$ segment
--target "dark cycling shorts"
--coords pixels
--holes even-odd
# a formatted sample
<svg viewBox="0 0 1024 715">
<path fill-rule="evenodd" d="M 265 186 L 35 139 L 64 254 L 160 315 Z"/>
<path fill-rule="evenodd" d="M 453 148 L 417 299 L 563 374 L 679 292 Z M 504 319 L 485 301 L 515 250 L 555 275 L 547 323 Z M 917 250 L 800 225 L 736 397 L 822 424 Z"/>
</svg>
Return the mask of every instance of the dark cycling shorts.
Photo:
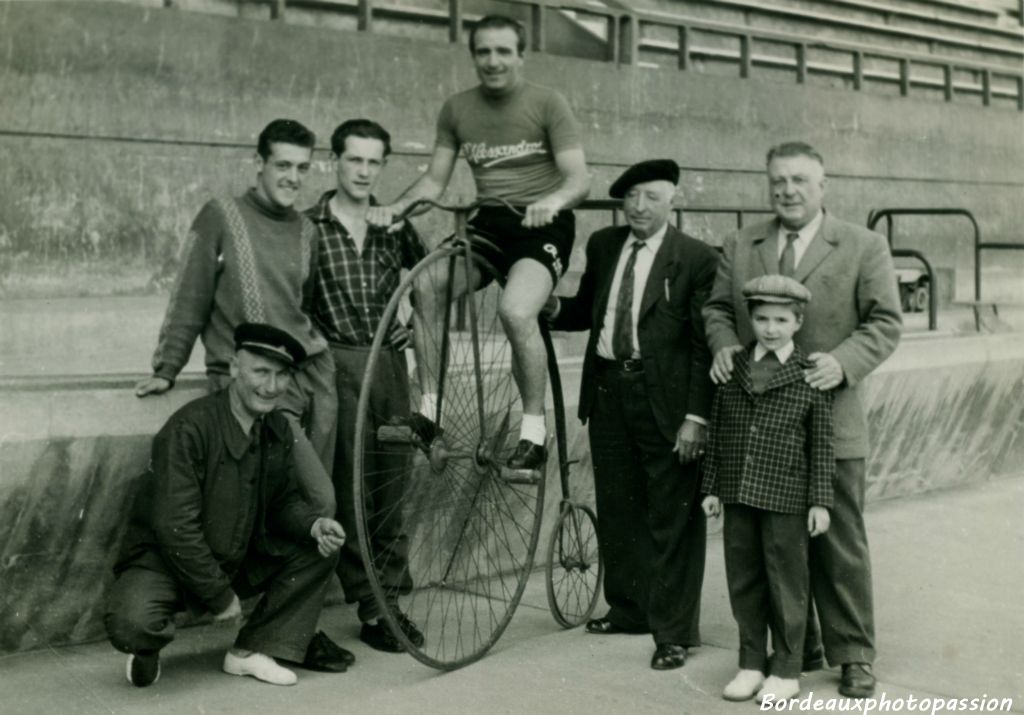
<svg viewBox="0 0 1024 715">
<path fill-rule="evenodd" d="M 497 246 L 501 252 L 497 253 L 484 247 L 476 248 L 482 257 L 492 264 L 503 277 L 507 276 L 513 264 L 527 258 L 540 262 L 552 274 L 553 284 L 557 283 L 568 267 L 575 235 L 575 217 L 571 210 L 564 210 L 558 213 L 551 225 L 535 228 L 522 227 L 522 217 L 501 206 L 486 206 L 481 208 L 470 222 L 470 227 L 481 233 L 484 238 Z"/>
</svg>

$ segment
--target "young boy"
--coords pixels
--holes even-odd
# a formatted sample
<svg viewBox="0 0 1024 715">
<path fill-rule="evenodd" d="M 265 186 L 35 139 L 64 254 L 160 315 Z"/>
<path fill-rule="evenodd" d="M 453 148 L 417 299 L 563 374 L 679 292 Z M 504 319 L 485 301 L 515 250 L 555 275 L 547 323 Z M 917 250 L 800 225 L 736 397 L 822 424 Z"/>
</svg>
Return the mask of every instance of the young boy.
<svg viewBox="0 0 1024 715">
<path fill-rule="evenodd" d="M 732 380 L 719 388 L 713 403 L 708 453 L 705 458 L 702 491 L 707 495 L 702 505 L 706 515 L 717 517 L 725 504 L 724 538 L 726 570 L 732 610 L 738 624 L 740 640 L 739 672 L 723 691 L 726 700 L 785 700 L 798 694 L 809 594 L 808 539 L 828 531 L 835 470 L 832 436 L 831 393 L 817 390 L 806 384 L 803 371 L 813 366 L 792 340 L 802 324 L 804 308 L 811 298 L 809 290 L 795 280 L 781 275 L 765 275 L 749 281 L 742 289 L 757 340 L 736 356 Z M 767 629 L 772 633 L 772 657 L 767 656 Z"/>
</svg>

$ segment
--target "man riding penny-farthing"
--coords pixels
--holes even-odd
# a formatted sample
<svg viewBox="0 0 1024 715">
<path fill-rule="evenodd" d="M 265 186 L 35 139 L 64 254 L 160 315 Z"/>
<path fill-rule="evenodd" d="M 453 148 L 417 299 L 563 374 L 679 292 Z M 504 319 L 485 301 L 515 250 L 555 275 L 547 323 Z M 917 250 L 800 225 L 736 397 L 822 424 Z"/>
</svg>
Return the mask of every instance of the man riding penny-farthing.
<svg viewBox="0 0 1024 715">
<path fill-rule="evenodd" d="M 548 436 L 543 410 L 550 368 L 556 417 L 562 418 L 556 437 L 564 490 L 567 477 L 564 420 L 554 352 L 539 318 L 569 260 L 576 223 L 570 209 L 586 197 L 590 183 L 577 125 L 563 96 L 521 78 L 526 35 L 518 21 L 489 15 L 473 26 L 470 48 L 480 85 L 448 98 L 440 112 L 436 143 L 427 171 L 393 204 L 371 208 L 367 221 L 390 228 L 435 202 L 446 189 L 460 149 L 470 165 L 481 200 L 456 212 L 456 232 L 406 275 L 386 311 L 372 350 L 379 352 L 394 321 L 412 326 L 419 392 L 412 415 L 378 428 L 381 415 L 370 415 L 367 400 L 359 399 L 354 481 L 360 543 L 375 594 L 395 635 L 415 658 L 439 668 L 455 668 L 481 657 L 503 632 L 524 590 L 537 544 L 543 498 Z M 565 626 L 581 622 L 593 609 L 599 578 L 593 513 L 564 501 L 554 540 L 555 618 Z M 405 451 L 408 466 L 368 478 L 363 469 L 374 451 Z M 396 614 L 406 614 L 419 625 L 425 639 L 418 644 L 403 636 Z M 383 489 L 403 494 L 398 503 L 384 513 L 374 508 L 374 491 Z M 382 577 L 395 556 L 408 563 L 400 576 Z M 378 533 L 394 535 L 382 547 L 373 547 Z M 374 359 L 371 354 L 366 377 L 372 380 Z"/>
</svg>

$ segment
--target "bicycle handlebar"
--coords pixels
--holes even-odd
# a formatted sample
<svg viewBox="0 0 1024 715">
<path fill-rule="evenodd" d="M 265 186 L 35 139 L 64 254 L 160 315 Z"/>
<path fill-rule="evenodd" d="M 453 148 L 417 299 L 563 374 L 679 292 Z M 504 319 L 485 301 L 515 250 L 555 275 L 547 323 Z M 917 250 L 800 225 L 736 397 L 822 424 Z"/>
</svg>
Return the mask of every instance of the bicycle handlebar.
<svg viewBox="0 0 1024 715">
<path fill-rule="evenodd" d="M 421 207 L 426 206 L 453 213 L 469 213 L 481 207 L 491 205 L 503 206 L 518 216 L 522 217 L 526 215 L 507 201 L 498 197 L 482 197 L 464 206 L 442 204 L 432 199 L 422 198 L 416 200 L 407 206 L 401 213 L 394 217 L 394 224 L 400 223 L 410 217 Z"/>
</svg>

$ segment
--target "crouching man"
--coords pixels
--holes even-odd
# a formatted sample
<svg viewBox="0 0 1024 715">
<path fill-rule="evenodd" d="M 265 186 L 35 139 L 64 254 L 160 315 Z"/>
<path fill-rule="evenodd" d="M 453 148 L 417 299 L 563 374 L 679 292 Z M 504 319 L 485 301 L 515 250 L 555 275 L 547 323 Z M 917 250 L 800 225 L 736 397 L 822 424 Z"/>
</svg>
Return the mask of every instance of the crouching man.
<svg viewBox="0 0 1024 715">
<path fill-rule="evenodd" d="M 270 325 L 243 323 L 234 331 L 235 353 L 230 365 L 231 382 L 226 388 L 179 408 L 154 438 L 150 465 L 143 479 L 120 557 L 104 620 L 108 635 L 115 648 L 129 654 L 126 677 L 134 686 L 148 686 L 160 675 L 159 652 L 173 639 L 175 612 L 213 613 L 215 622 L 241 619 L 240 598 L 263 594 L 223 660 L 223 671 L 233 675 L 248 675 L 277 686 L 295 684 L 297 676 L 274 659 L 321 671 L 342 672 L 355 658 L 319 632 L 314 635 L 324 596 L 346 534 L 335 520 L 318 516 L 298 492 L 290 453 L 293 443 L 288 420 L 274 408 L 288 386 L 294 367 L 306 357 L 300 343 L 291 335 Z"/>
</svg>

